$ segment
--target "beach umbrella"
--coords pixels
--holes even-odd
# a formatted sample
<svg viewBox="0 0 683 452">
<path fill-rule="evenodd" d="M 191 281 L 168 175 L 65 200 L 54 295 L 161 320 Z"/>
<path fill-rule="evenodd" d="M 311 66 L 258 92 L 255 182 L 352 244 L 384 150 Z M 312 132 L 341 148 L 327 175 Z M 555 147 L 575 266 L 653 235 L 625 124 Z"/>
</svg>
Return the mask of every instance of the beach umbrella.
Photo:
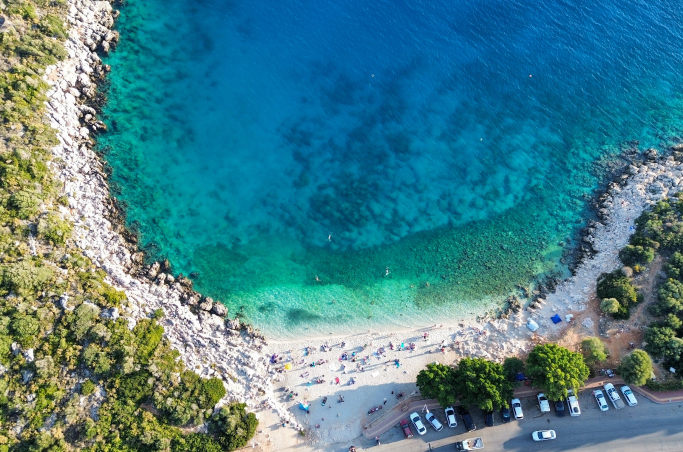
<svg viewBox="0 0 683 452">
<path fill-rule="evenodd" d="M 284 366 L 286 370 L 291 370 L 292 368 L 292 367 L 291 363 L 286 363 L 285 366 Z"/>
</svg>

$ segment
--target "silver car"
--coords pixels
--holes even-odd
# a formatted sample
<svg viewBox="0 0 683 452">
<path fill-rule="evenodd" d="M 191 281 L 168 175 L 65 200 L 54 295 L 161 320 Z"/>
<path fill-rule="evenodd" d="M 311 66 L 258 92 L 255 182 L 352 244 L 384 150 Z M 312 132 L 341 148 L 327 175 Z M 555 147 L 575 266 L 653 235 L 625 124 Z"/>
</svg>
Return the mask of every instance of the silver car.
<svg viewBox="0 0 683 452">
<path fill-rule="evenodd" d="M 636 406 L 638 402 L 637 401 L 634 394 L 633 393 L 629 386 L 624 385 L 620 389 L 622 393 L 624 396 L 624 398 L 629 406 Z"/>
<path fill-rule="evenodd" d="M 427 412 L 425 416 L 427 420 L 433 427 L 436 431 L 438 431 L 442 430 L 443 426 L 433 413 L 429 412 Z"/>
</svg>

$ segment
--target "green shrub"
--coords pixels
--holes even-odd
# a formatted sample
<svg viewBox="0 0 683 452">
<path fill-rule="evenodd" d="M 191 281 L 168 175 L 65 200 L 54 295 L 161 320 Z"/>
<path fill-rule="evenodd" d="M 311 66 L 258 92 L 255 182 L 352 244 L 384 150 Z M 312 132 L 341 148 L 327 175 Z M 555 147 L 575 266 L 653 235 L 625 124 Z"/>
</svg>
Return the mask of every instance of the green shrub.
<svg viewBox="0 0 683 452">
<path fill-rule="evenodd" d="M 48 14 L 40 20 L 39 26 L 40 30 L 46 35 L 52 37 L 60 39 L 65 39 L 68 35 L 65 29 L 63 19 L 53 15 Z"/>
<path fill-rule="evenodd" d="M 153 318 L 158 320 L 164 317 L 164 313 L 163 309 L 159 308 L 155 310 L 154 311 L 152 315 Z"/>
<path fill-rule="evenodd" d="M 609 314 L 613 314 L 619 312 L 620 305 L 617 299 L 613 298 L 606 298 L 601 301 L 600 308 L 602 312 Z"/>
<path fill-rule="evenodd" d="M 679 252 L 675 252 L 669 259 L 665 266 L 665 270 L 667 274 L 668 278 L 676 279 L 680 281 L 683 280 L 683 255 Z"/>
<path fill-rule="evenodd" d="M 590 337 L 583 340 L 581 344 L 581 347 L 586 363 L 591 366 L 596 364 L 607 359 L 607 352 L 606 348 L 604 344 L 599 338 L 595 337 Z"/>
<path fill-rule="evenodd" d="M 24 345 L 28 345 L 34 343 L 40 330 L 40 323 L 34 316 L 22 313 L 16 313 L 12 318 L 10 325 L 11 330 L 17 339 Z"/>
<path fill-rule="evenodd" d="M 136 337 L 137 350 L 136 361 L 142 364 L 148 364 L 151 357 L 162 339 L 163 331 L 163 327 L 157 324 L 155 320 L 141 320 L 135 327 L 133 332 Z"/>
<path fill-rule="evenodd" d="M 38 223 L 38 229 L 39 237 L 55 245 L 63 245 L 71 235 L 72 228 L 70 224 L 62 219 L 57 215 L 53 214 L 49 214 L 46 218 L 41 219 Z"/>
<path fill-rule="evenodd" d="M 619 257 L 625 266 L 633 266 L 637 264 L 645 265 L 651 262 L 654 258 L 655 254 L 655 249 L 648 247 L 636 246 L 632 245 L 628 245 L 619 252 Z"/>
<path fill-rule="evenodd" d="M 672 313 L 677 313 L 683 311 L 683 283 L 675 279 L 668 279 L 660 288 L 658 292 L 658 298 L 657 302 L 649 306 L 648 308 L 651 313 L 656 316 L 663 316 Z"/>
<path fill-rule="evenodd" d="M 650 379 L 653 369 L 652 362 L 648 354 L 642 350 L 635 350 L 629 355 L 625 356 L 622 360 L 620 365 L 617 370 L 627 384 L 632 384 L 638 386 L 642 386 Z"/>
<path fill-rule="evenodd" d="M 230 405 L 222 408 L 218 413 L 214 415 L 209 423 L 209 432 L 213 434 L 219 444 L 227 451 L 231 451 L 245 446 L 254 435 L 259 422 L 253 412 L 248 414 L 245 410 L 246 404 L 234 403 Z"/>
<path fill-rule="evenodd" d="M 34 265 L 29 261 L 22 261 L 16 263 L 5 265 L 0 268 L 2 272 L 2 287 L 9 291 L 13 291 L 22 296 L 27 295 L 32 292 L 41 290 L 46 283 L 52 279 L 53 273 L 50 268 L 42 266 L 38 267 Z"/>
<path fill-rule="evenodd" d="M 636 289 L 631 280 L 622 273 L 621 270 L 616 270 L 611 273 L 604 273 L 600 275 L 597 285 L 597 296 L 602 299 L 609 298 L 613 298 L 617 300 L 620 306 L 617 312 L 613 314 L 613 318 L 626 319 L 630 316 L 630 307 L 638 301 L 638 294 Z"/>
<path fill-rule="evenodd" d="M 29 219 L 37 214 L 37 209 L 40 204 L 41 200 L 35 192 L 28 190 L 21 190 L 9 196 L 8 207 L 13 209 L 18 217 L 22 219 Z"/>
<path fill-rule="evenodd" d="M 646 387 L 652 390 L 657 391 L 677 391 L 683 389 L 683 380 L 667 380 L 662 382 L 650 379 L 645 384 Z"/>
<path fill-rule="evenodd" d="M 87 380 L 81 384 L 81 394 L 86 396 L 92 394 L 94 391 L 96 386 L 95 385 L 91 380 Z"/>
<path fill-rule="evenodd" d="M 104 300 L 107 307 L 121 307 L 122 303 L 127 299 L 126 295 L 124 291 L 119 291 L 114 288 L 108 284 L 103 283 L 100 289 L 100 292 Z"/>
</svg>

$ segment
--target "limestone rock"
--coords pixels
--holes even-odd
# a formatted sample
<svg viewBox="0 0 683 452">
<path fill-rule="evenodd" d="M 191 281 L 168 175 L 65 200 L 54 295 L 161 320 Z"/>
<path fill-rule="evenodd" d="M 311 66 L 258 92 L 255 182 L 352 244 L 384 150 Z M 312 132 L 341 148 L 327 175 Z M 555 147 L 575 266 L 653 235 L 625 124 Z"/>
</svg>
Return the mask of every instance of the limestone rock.
<svg viewBox="0 0 683 452">
<path fill-rule="evenodd" d="M 209 312 L 213 307 L 213 301 L 211 298 L 207 297 L 198 306 L 201 310 Z"/>
<path fill-rule="evenodd" d="M 216 302 L 213 306 L 211 312 L 216 315 L 222 317 L 224 317 L 227 313 L 227 309 L 223 304 Z"/>
<path fill-rule="evenodd" d="M 157 276 L 159 272 L 160 267 L 160 263 L 158 262 L 154 262 L 150 267 L 147 273 L 147 276 L 151 279 L 155 279 Z"/>
</svg>

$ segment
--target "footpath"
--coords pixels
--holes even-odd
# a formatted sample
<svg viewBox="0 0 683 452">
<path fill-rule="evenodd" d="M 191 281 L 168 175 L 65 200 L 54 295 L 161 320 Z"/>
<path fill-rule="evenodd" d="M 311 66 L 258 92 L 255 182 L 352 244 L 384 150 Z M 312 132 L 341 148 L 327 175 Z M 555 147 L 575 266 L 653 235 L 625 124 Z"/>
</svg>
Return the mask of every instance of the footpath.
<svg viewBox="0 0 683 452">
<path fill-rule="evenodd" d="M 374 419 L 363 427 L 363 436 L 368 439 L 372 439 L 383 434 L 391 428 L 398 424 L 401 419 L 407 418 L 411 411 L 421 411 L 425 406 L 430 410 L 440 409 L 441 406 L 436 399 L 424 399 L 417 396 L 408 399 L 388 410 L 380 417 Z M 661 392 L 653 391 L 645 387 L 634 387 L 632 389 L 653 402 L 662 404 L 669 403 L 683 402 L 683 390 L 679 391 Z M 601 388 L 607 383 L 611 383 L 615 385 L 621 385 L 626 383 L 620 378 L 615 376 L 611 378 L 604 376 L 599 376 L 587 380 L 581 390 L 591 390 L 597 388 Z M 535 388 L 531 386 L 523 386 L 515 388 L 514 395 L 517 399 L 536 395 L 540 392 L 539 388 Z"/>
</svg>

